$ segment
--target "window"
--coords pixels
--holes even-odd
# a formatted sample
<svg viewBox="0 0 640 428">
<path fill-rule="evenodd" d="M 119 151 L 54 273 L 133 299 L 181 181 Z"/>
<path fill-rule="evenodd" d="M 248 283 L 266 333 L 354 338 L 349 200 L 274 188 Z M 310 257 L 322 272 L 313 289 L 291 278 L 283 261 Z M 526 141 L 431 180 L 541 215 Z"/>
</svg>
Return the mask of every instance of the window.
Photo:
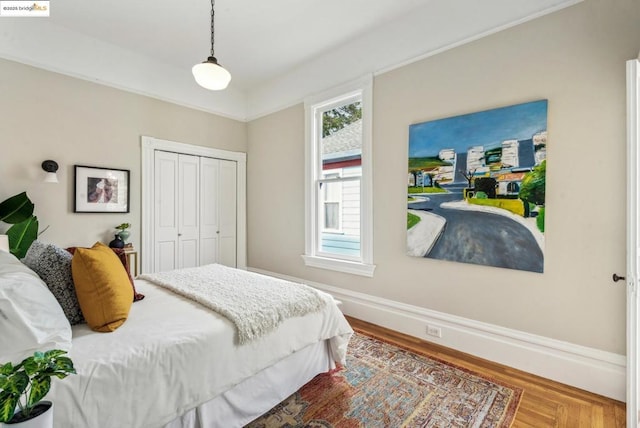
<svg viewBox="0 0 640 428">
<path fill-rule="evenodd" d="M 307 141 L 306 154 L 306 253 L 303 257 L 306 265 L 367 276 L 373 276 L 372 252 L 371 149 L 371 77 L 364 79 L 305 100 Z"/>
<path fill-rule="evenodd" d="M 340 232 L 341 227 L 341 223 L 342 191 L 341 183 L 332 183 L 328 182 L 320 184 L 322 190 L 324 203 L 324 228 L 323 232 L 327 233 L 334 232 Z M 325 173 L 323 177 L 330 179 L 339 178 L 339 173 Z"/>
</svg>

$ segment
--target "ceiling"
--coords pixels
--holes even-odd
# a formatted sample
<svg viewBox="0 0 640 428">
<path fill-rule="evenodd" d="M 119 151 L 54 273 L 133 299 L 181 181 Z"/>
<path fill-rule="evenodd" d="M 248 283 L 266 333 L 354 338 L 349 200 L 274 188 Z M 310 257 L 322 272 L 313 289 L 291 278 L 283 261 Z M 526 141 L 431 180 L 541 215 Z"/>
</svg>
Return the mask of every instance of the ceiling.
<svg viewBox="0 0 640 428">
<path fill-rule="evenodd" d="M 307 95 L 370 73 L 379 73 L 574 4 L 582 0 L 369 0 L 217 0 L 215 8 L 216 16 L 215 51 L 217 58 L 233 75 L 230 87 L 225 91 L 211 92 L 198 87 L 191 76 L 191 67 L 209 56 L 210 3 L 206 0 L 91 0 L 51 0 L 49 18 L 0 18 L 0 56 L 9 59 L 242 120 L 249 120 L 301 101 Z"/>
</svg>

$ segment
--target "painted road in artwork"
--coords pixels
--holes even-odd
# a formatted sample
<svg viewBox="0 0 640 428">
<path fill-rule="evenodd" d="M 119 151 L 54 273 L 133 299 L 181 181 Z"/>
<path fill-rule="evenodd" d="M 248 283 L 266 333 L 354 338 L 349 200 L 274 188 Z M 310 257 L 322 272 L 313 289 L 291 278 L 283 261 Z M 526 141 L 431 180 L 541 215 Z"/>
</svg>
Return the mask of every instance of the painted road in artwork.
<svg viewBox="0 0 640 428">
<path fill-rule="evenodd" d="M 532 102 L 411 125 L 409 131 L 407 241 L 409 254 L 429 258 L 536 272 L 544 272 L 544 232 L 547 132 L 547 100 Z"/>
<path fill-rule="evenodd" d="M 410 209 L 421 210 L 443 217 L 446 221 L 444 228 L 429 252 L 428 257 L 437 259 L 538 272 L 543 272 L 543 254 L 531 230 L 518 222 L 502 215 L 488 212 L 479 212 L 440 207 L 442 202 L 462 201 L 462 193 L 448 193 L 437 195 L 431 195 L 428 201 L 411 204 Z M 494 231 L 501 231 L 497 235 Z"/>
</svg>

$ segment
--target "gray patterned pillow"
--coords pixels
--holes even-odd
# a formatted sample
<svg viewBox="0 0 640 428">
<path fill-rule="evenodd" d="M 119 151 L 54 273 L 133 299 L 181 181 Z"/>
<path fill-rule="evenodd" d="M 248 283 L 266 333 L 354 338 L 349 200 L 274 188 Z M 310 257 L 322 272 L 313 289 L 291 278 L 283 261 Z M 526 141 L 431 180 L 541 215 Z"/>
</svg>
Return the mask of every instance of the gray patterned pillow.
<svg viewBox="0 0 640 428">
<path fill-rule="evenodd" d="M 66 317 L 72 325 L 84 322 L 84 320 L 77 298 L 71 272 L 71 265 L 72 255 L 65 250 L 52 244 L 44 243 L 36 240 L 30 247 L 25 256 L 21 261 L 27 266 L 38 274 L 46 284 L 61 306 Z"/>
</svg>

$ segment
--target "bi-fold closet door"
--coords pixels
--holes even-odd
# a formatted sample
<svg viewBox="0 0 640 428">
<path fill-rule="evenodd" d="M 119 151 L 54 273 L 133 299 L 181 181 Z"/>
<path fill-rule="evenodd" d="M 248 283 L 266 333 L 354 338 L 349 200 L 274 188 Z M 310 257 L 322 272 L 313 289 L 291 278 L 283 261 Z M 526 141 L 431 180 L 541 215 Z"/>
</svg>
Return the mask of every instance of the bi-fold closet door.
<svg viewBox="0 0 640 428">
<path fill-rule="evenodd" d="M 235 161 L 196 156 L 156 150 L 154 156 L 154 199 L 155 203 L 154 234 L 154 271 L 164 271 L 179 268 L 193 267 L 211 263 L 218 263 L 236 267 L 237 185 L 237 166 Z"/>
</svg>

